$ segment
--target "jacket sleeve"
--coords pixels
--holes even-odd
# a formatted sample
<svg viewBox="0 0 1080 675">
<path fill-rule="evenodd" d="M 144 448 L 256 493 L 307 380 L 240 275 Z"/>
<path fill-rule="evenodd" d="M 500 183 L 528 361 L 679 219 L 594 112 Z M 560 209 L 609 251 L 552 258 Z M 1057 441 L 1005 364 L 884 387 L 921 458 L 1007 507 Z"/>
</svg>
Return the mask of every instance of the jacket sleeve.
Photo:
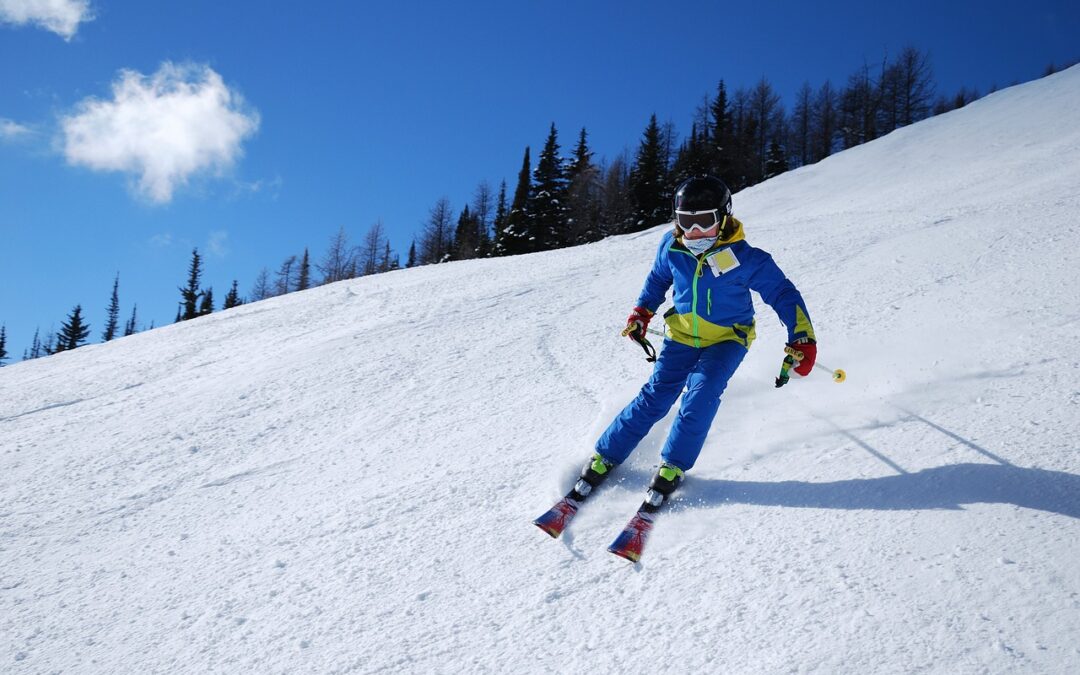
<svg viewBox="0 0 1080 675">
<path fill-rule="evenodd" d="M 760 294 L 763 300 L 774 309 L 782 322 L 787 328 L 789 342 L 802 338 L 808 338 L 816 341 L 815 335 L 804 300 L 792 282 L 788 280 L 769 254 L 758 249 L 754 267 L 749 278 L 749 285 L 752 290 Z"/>
<path fill-rule="evenodd" d="M 673 277 L 668 257 L 668 250 L 672 238 L 670 233 L 663 237 L 656 254 L 652 269 L 650 270 L 636 304 L 655 313 L 664 300 L 667 292 L 673 282 Z"/>
</svg>

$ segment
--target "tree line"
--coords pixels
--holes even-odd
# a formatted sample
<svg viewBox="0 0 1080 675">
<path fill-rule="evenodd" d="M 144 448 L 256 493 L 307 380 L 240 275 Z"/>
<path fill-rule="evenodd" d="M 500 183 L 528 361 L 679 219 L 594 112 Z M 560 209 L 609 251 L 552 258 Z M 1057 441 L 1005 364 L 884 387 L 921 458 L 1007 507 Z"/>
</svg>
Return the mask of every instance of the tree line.
<svg viewBox="0 0 1080 675">
<path fill-rule="evenodd" d="M 964 106 L 980 97 L 976 90 L 964 87 L 948 97 L 936 92 L 928 53 L 907 46 L 894 58 L 859 66 L 840 87 L 827 80 L 814 87 L 807 81 L 796 92 L 790 112 L 767 78 L 730 93 L 722 78 L 713 93 L 704 95 L 694 111 L 690 132 L 681 140 L 672 122 L 660 123 L 653 113 L 634 150 L 597 162 L 583 127 L 568 158 L 562 155 L 557 128 L 553 123 L 533 168 L 531 148 L 526 145 L 513 194 L 509 196 L 505 179 L 496 192 L 486 180 L 480 182 L 468 203 L 456 213 L 447 197 L 436 200 L 418 238 L 410 244 L 404 268 L 461 260 L 516 255 L 594 242 L 608 236 L 646 229 L 669 219 L 673 187 L 688 177 L 704 173 L 720 176 L 735 192 L 930 117 Z M 325 254 L 313 267 L 308 250 L 286 257 L 274 271 L 264 267 L 259 271 L 247 297 L 241 296 L 235 279 L 221 306 L 221 310 L 342 280 L 401 269 L 399 255 L 392 249 L 381 220 L 371 226 L 360 244 L 354 246 L 344 226 L 332 237 Z M 86 345 L 91 330 L 76 304 L 58 331 L 41 338 L 37 329 L 24 361 Z M 181 287 L 175 321 L 189 320 L 215 312 L 213 287 L 202 288 L 202 259 L 196 248 L 193 252 L 186 283 Z M 138 332 L 136 305 L 123 327 L 119 327 L 118 274 L 107 311 L 103 342 Z M 0 367 L 8 358 L 5 327 L 0 325 Z M 1044 76 L 1059 69 L 1050 64 Z"/>
</svg>

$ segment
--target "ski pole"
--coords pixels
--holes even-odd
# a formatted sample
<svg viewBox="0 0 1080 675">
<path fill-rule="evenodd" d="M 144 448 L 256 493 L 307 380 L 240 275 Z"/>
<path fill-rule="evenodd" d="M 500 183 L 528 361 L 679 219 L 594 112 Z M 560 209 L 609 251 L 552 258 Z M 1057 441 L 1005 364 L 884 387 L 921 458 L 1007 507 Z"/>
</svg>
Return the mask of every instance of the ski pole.
<svg viewBox="0 0 1080 675">
<path fill-rule="evenodd" d="M 780 375 L 775 379 L 775 386 L 778 388 L 787 384 L 790 379 L 790 371 L 796 362 L 803 360 L 804 356 L 802 352 L 790 346 L 786 346 L 784 350 L 786 354 L 782 363 Z M 823 369 L 823 373 L 827 372 L 835 383 L 843 383 L 846 379 L 846 372 L 842 369 L 831 369 L 821 363 L 817 363 L 818 368 Z"/>
</svg>

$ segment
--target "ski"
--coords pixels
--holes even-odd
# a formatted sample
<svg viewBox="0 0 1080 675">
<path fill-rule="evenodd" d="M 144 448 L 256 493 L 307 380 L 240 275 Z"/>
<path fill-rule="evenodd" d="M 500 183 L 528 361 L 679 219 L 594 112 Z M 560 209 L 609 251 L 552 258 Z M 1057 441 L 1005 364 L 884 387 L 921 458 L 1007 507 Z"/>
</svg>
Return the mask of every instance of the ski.
<svg viewBox="0 0 1080 675">
<path fill-rule="evenodd" d="M 635 514 L 607 550 L 612 553 L 633 562 L 639 562 L 649 535 L 652 530 L 654 523 L 655 512 L 651 513 L 645 510 L 645 504 Z"/>
<path fill-rule="evenodd" d="M 656 515 L 667 502 L 670 496 L 682 481 L 683 471 L 671 465 L 662 464 L 657 474 L 652 481 L 644 501 L 625 527 L 608 548 L 609 552 L 635 563 L 639 562 L 649 536 L 653 528 Z"/>
<path fill-rule="evenodd" d="M 576 490 L 573 490 L 561 499 L 549 510 L 534 520 L 534 524 L 553 538 L 558 538 L 580 508 L 582 501 L 575 499 Z"/>
</svg>

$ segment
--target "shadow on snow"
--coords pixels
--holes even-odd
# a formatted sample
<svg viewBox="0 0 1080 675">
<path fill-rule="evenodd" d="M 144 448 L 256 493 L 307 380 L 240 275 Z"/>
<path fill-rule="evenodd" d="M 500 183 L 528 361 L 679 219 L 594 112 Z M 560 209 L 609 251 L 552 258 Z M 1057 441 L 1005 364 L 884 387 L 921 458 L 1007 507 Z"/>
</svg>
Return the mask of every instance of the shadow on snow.
<svg viewBox="0 0 1080 675">
<path fill-rule="evenodd" d="M 717 505 L 730 503 L 807 508 L 887 510 L 961 509 L 964 504 L 987 503 L 1008 504 L 1080 518 L 1080 476 L 1063 472 L 996 464 L 966 463 L 931 468 L 916 472 L 884 477 L 823 482 L 784 481 L 780 482 L 753 482 L 692 477 L 680 496 L 684 503 Z"/>
</svg>

